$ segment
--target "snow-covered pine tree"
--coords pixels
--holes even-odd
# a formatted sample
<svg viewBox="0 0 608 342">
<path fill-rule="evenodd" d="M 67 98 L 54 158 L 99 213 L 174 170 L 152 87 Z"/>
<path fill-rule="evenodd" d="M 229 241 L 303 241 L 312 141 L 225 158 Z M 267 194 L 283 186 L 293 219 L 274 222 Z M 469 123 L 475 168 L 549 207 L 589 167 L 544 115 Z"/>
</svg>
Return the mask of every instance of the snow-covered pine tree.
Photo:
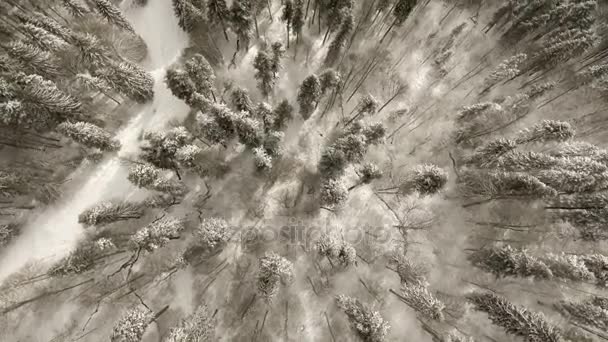
<svg viewBox="0 0 608 342">
<path fill-rule="evenodd" d="M 469 256 L 469 259 L 473 265 L 491 273 L 499 277 L 513 276 L 518 277 L 534 277 L 540 279 L 544 279 L 551 278 L 553 275 L 549 267 L 542 261 L 529 254 L 526 250 L 518 250 L 507 245 L 505 246 L 495 246 L 483 248 L 476 251 Z"/>
<path fill-rule="evenodd" d="M 154 81 L 150 74 L 139 66 L 129 62 L 124 61 L 119 63 L 111 62 L 109 66 L 105 68 L 96 75 L 110 84 L 111 84 L 116 91 L 134 100 L 139 103 L 145 103 L 149 101 L 153 98 L 154 94 L 153 85 L 154 87 Z"/>
<path fill-rule="evenodd" d="M 340 206 L 344 204 L 348 197 L 348 188 L 345 184 L 343 180 L 339 179 L 329 178 L 323 181 L 321 185 L 320 194 L 320 202 L 322 206 L 326 206 L 330 208 L 335 208 Z"/>
<path fill-rule="evenodd" d="M 141 149 L 142 151 L 141 158 L 147 162 L 160 168 L 163 169 L 177 170 L 178 164 L 176 158 L 177 151 L 181 148 L 191 143 L 193 139 L 192 135 L 182 126 L 171 129 L 167 131 L 159 132 L 146 132 L 143 137 L 146 143 Z"/>
<path fill-rule="evenodd" d="M 90 9 L 83 3 L 82 3 L 78 0 L 62 0 L 62 4 L 65 9 L 74 17 L 76 18 L 80 18 L 90 13 Z"/>
<path fill-rule="evenodd" d="M 597 305 L 593 299 L 583 301 L 578 302 L 562 300 L 554 305 L 557 311 L 559 312 L 571 321 L 579 324 L 597 329 L 600 331 L 608 331 L 608 310 Z"/>
<path fill-rule="evenodd" d="M 364 304 L 356 298 L 350 297 L 343 295 L 337 295 L 336 300 L 337 306 L 345 313 L 349 320 L 352 327 L 363 341 L 370 342 L 382 342 L 386 341 L 390 326 L 382 317 L 379 312 L 375 311 L 369 306 Z"/>
<path fill-rule="evenodd" d="M 319 80 L 316 75 L 312 74 L 305 78 L 300 87 L 298 91 L 297 100 L 300 108 L 299 112 L 303 119 L 306 120 L 309 118 L 316 108 L 320 100 L 321 96 L 321 85 Z"/>
<path fill-rule="evenodd" d="M 148 326 L 152 321 L 154 317 L 153 312 L 146 308 L 135 307 L 127 311 L 127 313 L 122 316 L 113 328 L 110 338 L 110 342 L 140 342 Z"/>
<path fill-rule="evenodd" d="M 162 170 L 152 165 L 143 163 L 141 164 L 135 164 L 129 169 L 128 180 L 135 185 L 142 188 L 147 188 L 153 185 L 162 175 Z"/>
<path fill-rule="evenodd" d="M 78 217 L 78 222 L 83 224 L 86 226 L 100 226 L 111 223 L 124 220 L 135 219 L 142 217 L 144 213 L 144 209 L 141 204 L 132 202 L 124 201 L 113 200 L 109 201 L 104 201 L 93 206 L 80 213 Z"/>
<path fill-rule="evenodd" d="M 54 78 L 58 75 L 57 62 L 51 53 L 33 45 L 20 41 L 13 41 L 6 46 L 7 55 L 19 65 L 22 67 L 20 69 L 31 74 L 36 74 L 41 75 L 47 78 Z"/>
<path fill-rule="evenodd" d="M 204 13 L 198 8 L 189 1 L 191 0 L 172 0 L 173 4 L 174 13 L 178 19 L 178 24 L 183 30 L 187 32 L 191 32 L 195 25 L 203 20 L 204 20 Z"/>
<path fill-rule="evenodd" d="M 325 67 L 332 67 L 338 60 L 346 43 L 352 32 L 354 28 L 354 19 L 353 15 L 349 11 L 344 17 L 341 24 L 339 29 L 336 35 L 330 44 L 324 62 Z"/>
<path fill-rule="evenodd" d="M 260 294 L 267 302 L 271 302 L 278 293 L 281 284 L 286 285 L 290 284 L 293 280 L 294 276 L 294 268 L 292 263 L 288 260 L 273 252 L 267 252 L 263 257 L 259 259 L 259 271 L 257 279 L 257 287 Z"/>
<path fill-rule="evenodd" d="M 46 51 L 53 52 L 65 50 L 67 47 L 67 43 L 62 39 L 50 33 L 44 29 L 34 25 L 30 23 L 25 23 L 20 26 L 22 30 L 28 34 L 30 39 L 26 41 L 32 45 L 36 45 Z"/>
<path fill-rule="evenodd" d="M 213 25 L 219 25 L 223 31 L 226 41 L 229 40 L 226 29 L 227 25 L 226 21 L 231 21 L 231 12 L 229 11 L 225 0 L 207 0 L 207 15 L 209 22 Z"/>
<path fill-rule="evenodd" d="M 318 167 L 320 173 L 322 177 L 330 179 L 340 177 L 344 172 L 344 170 L 349 163 L 344 152 L 336 147 L 331 146 L 326 148 L 325 148 L 321 155 Z"/>
<path fill-rule="evenodd" d="M 252 10 L 250 0 L 234 0 L 230 9 L 230 15 L 231 25 L 237 37 L 236 50 L 237 52 L 242 49 L 247 50 L 249 49 L 250 40 L 253 27 L 253 21 L 251 16 Z"/>
<path fill-rule="evenodd" d="M 558 342 L 562 341 L 560 329 L 550 324 L 541 313 L 532 312 L 523 307 L 515 305 L 509 302 L 504 298 L 492 293 L 472 293 L 466 296 L 477 310 L 487 313 L 490 320 L 495 324 L 503 328 L 508 333 L 522 338 L 527 342 L 535 342 L 539 341 L 548 342 Z"/>
<path fill-rule="evenodd" d="M 15 84 L 18 88 L 17 92 L 17 97 L 22 103 L 27 105 L 31 110 L 35 110 L 45 112 L 59 118 L 59 120 L 67 118 L 78 118 L 82 113 L 82 105 L 78 100 L 60 90 L 54 82 L 45 79 L 41 76 L 37 75 L 27 75 L 20 72 L 15 77 Z"/>
<path fill-rule="evenodd" d="M 166 216 L 152 222 L 139 230 L 131 236 L 130 240 L 133 249 L 144 250 L 148 252 L 152 252 L 167 245 L 171 240 L 180 239 L 180 232 L 184 230 L 184 225 L 182 221 L 173 217 Z"/>
<path fill-rule="evenodd" d="M 444 313 L 445 305 L 430 292 L 427 287 L 421 284 L 403 284 L 400 293 L 400 299 L 407 303 L 411 308 L 420 313 L 424 317 L 432 320 L 441 321 L 445 320 Z"/>
<path fill-rule="evenodd" d="M 305 17 L 304 0 L 295 0 L 294 3 L 293 13 L 291 21 L 291 28 L 293 33 L 296 37 L 296 46 L 298 45 L 305 23 Z"/>
<path fill-rule="evenodd" d="M 210 99 L 216 100 L 214 95 L 215 81 L 215 74 L 213 69 L 203 55 L 199 54 L 194 54 L 191 58 L 187 60 L 184 66 L 190 78 L 194 84 L 197 92 Z"/>
<path fill-rule="evenodd" d="M 507 59 L 502 62 L 488 75 L 484 81 L 484 86 L 487 88 L 491 87 L 499 82 L 513 78 L 521 73 L 520 66 L 527 60 L 527 55 L 522 52 Z"/>
<path fill-rule="evenodd" d="M 239 112 L 243 111 L 251 113 L 255 112 L 254 111 L 254 106 L 252 101 L 247 90 L 243 88 L 238 87 L 232 91 L 230 99 L 231 103 L 235 110 Z"/>
<path fill-rule="evenodd" d="M 57 131 L 62 134 L 83 145 L 90 148 L 96 148 L 103 151 L 117 151 L 121 146 L 120 142 L 112 137 L 110 133 L 93 124 L 85 122 L 64 122 L 57 126 Z"/>
<path fill-rule="evenodd" d="M 109 22 L 125 30 L 135 34 L 135 32 L 133 28 L 129 22 L 124 16 L 118 8 L 108 0 L 92 0 L 96 7 L 98 13 L 105 19 Z"/>
<path fill-rule="evenodd" d="M 271 58 L 265 50 L 259 50 L 254 60 L 253 65 L 256 71 L 254 76 L 258 81 L 258 87 L 265 99 L 269 97 L 272 93 L 274 87 L 275 79 L 275 75 L 273 72 L 273 63 Z"/>
<path fill-rule="evenodd" d="M 417 0 L 397 0 L 392 13 L 394 18 L 393 22 L 390 25 L 386 32 L 381 39 L 380 42 L 382 42 L 395 26 L 400 27 L 407 19 L 414 8 L 417 4 Z"/>
<path fill-rule="evenodd" d="M 168 69 L 166 73 L 165 80 L 166 85 L 171 91 L 174 96 L 180 99 L 189 104 L 192 103 L 191 99 L 193 95 L 196 91 L 196 85 L 193 81 L 189 75 L 185 70 L 173 67 Z"/>
<path fill-rule="evenodd" d="M 417 192 L 422 195 L 432 195 L 442 190 L 445 186 L 447 184 L 448 176 L 446 171 L 433 164 L 423 164 L 417 166 L 411 170 L 401 183 L 399 187 L 399 192 L 403 194 L 407 194 L 413 191 Z"/>
<path fill-rule="evenodd" d="M 54 277 L 60 277 L 81 274 L 92 269 L 102 254 L 103 251 L 114 247 L 110 240 L 103 238 L 95 241 L 88 240 L 81 243 L 78 247 L 56 263 L 48 270 L 47 274 Z"/>
<path fill-rule="evenodd" d="M 199 306 L 193 313 L 182 320 L 179 325 L 171 329 L 167 338 L 163 342 L 199 342 L 210 341 L 215 338 L 215 332 L 216 320 L 205 303 Z"/>
<path fill-rule="evenodd" d="M 286 44 L 287 48 L 289 48 L 290 38 L 290 33 L 294 12 L 294 8 L 293 1 L 291 0 L 285 0 L 283 5 L 283 9 L 281 15 L 281 19 L 284 23 L 285 21 L 286 29 L 286 33 L 287 37 L 286 40 Z"/>
</svg>

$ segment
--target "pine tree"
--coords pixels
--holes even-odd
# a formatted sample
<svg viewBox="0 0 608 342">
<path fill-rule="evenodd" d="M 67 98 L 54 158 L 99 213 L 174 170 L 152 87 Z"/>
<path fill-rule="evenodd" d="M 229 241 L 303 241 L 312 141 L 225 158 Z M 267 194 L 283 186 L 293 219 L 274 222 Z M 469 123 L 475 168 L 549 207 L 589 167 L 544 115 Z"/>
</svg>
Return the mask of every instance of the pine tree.
<svg viewBox="0 0 608 342">
<path fill-rule="evenodd" d="M 292 263 L 286 259 L 273 252 L 267 252 L 263 257 L 259 259 L 259 273 L 257 279 L 257 283 L 258 291 L 267 302 L 271 302 L 278 293 L 280 285 L 287 285 L 293 281 L 294 275 L 294 268 Z"/>
<path fill-rule="evenodd" d="M 101 226 L 122 220 L 135 219 L 142 217 L 144 213 L 143 207 L 138 203 L 123 201 L 118 201 L 115 200 L 111 201 L 106 201 L 99 203 L 94 206 L 87 209 L 78 215 L 78 222 L 82 223 L 86 226 Z"/>
<path fill-rule="evenodd" d="M 64 122 L 57 126 L 57 131 L 64 135 L 85 146 L 91 148 L 96 148 L 103 151 L 115 151 L 119 150 L 121 145 L 119 141 L 113 139 L 110 133 L 97 126 L 90 123 L 82 122 Z"/>
<path fill-rule="evenodd" d="M 275 78 L 278 78 L 278 73 L 281 68 L 281 59 L 284 57 L 285 51 L 281 42 L 274 42 L 271 46 L 272 58 L 271 69 Z"/>
<path fill-rule="evenodd" d="M 71 15 L 76 18 L 80 18 L 88 14 L 90 11 L 86 6 L 86 5 L 81 3 L 77 0 L 62 0 L 62 4 Z"/>
<path fill-rule="evenodd" d="M 352 11 L 354 6 L 354 0 L 329 0 L 323 3 L 323 11 L 326 17 L 327 29 L 323 40 L 323 44 L 325 43 L 330 33 L 331 33 L 339 29 L 340 26 L 344 21 L 346 17 L 352 15 Z"/>
<path fill-rule="evenodd" d="M 204 13 L 198 8 L 194 5 L 188 0 L 172 0 L 174 12 L 178 19 L 178 24 L 183 30 L 187 32 L 191 32 L 196 24 L 200 22 L 204 19 Z"/>
<path fill-rule="evenodd" d="M 207 4 L 208 20 L 213 24 L 219 24 L 223 31 L 226 41 L 230 40 L 229 39 L 226 30 L 226 20 L 231 20 L 231 14 L 227 7 L 225 0 L 208 0 Z"/>
<path fill-rule="evenodd" d="M 263 96 L 266 98 L 272 93 L 274 87 L 275 77 L 272 70 L 272 61 L 269 55 L 264 51 L 260 50 L 256 56 L 254 60 L 254 68 L 256 72 L 254 77 L 259 81 L 258 86 Z"/>
<path fill-rule="evenodd" d="M 164 342 L 200 342 L 213 340 L 215 336 L 215 331 L 216 320 L 206 305 L 202 304 L 190 315 L 181 321 L 179 325 L 173 328 L 169 331 L 169 335 Z"/>
<path fill-rule="evenodd" d="M 113 328 L 110 338 L 110 342 L 137 342 L 141 341 L 147 327 L 152 321 L 154 317 L 153 313 L 149 309 L 137 308 L 130 309 L 125 315 L 123 315 Z"/>
<path fill-rule="evenodd" d="M 401 294 L 400 298 L 416 311 L 426 318 L 433 320 L 440 321 L 444 321 L 444 313 L 445 305 L 432 294 L 425 286 L 419 284 L 407 285 L 409 284 L 404 284 L 401 289 Z"/>
<path fill-rule="evenodd" d="M 6 48 L 7 55 L 22 67 L 27 72 L 31 74 L 36 74 L 44 76 L 48 78 L 55 78 L 58 74 L 57 63 L 52 54 L 37 47 L 20 41 L 16 41 L 10 43 Z"/>
<path fill-rule="evenodd" d="M 415 191 L 422 195 L 432 195 L 443 189 L 447 183 L 447 172 L 440 168 L 432 164 L 422 164 L 413 169 L 402 182 L 399 188 L 399 192 L 406 194 Z"/>
<path fill-rule="evenodd" d="M 321 88 L 321 94 L 324 95 L 326 94 L 328 90 L 336 90 L 341 84 L 342 78 L 340 73 L 334 69 L 326 69 L 319 77 Z"/>
<path fill-rule="evenodd" d="M 320 100 L 321 96 L 321 85 L 319 80 L 317 76 L 313 74 L 305 78 L 300 87 L 298 92 L 297 99 L 300 109 L 300 114 L 304 120 L 308 119 L 316 108 Z"/>
<path fill-rule="evenodd" d="M 172 217 L 163 217 L 155 221 L 138 230 L 135 234 L 132 235 L 130 241 L 134 249 L 143 250 L 150 252 L 163 247 L 169 243 L 172 240 L 178 239 L 180 237 L 179 233 L 184 230 L 184 225 L 182 221 Z"/>
<path fill-rule="evenodd" d="M 352 163 L 358 163 L 362 161 L 364 156 L 367 151 L 367 140 L 364 134 L 352 133 L 354 134 L 347 134 L 337 139 L 332 146 L 337 149 L 343 152 L 347 162 Z"/>
<path fill-rule="evenodd" d="M 140 67 L 129 62 L 124 62 L 118 63 L 112 62 L 109 67 L 103 69 L 97 76 L 112 85 L 116 91 L 134 100 L 139 103 L 145 103 L 153 99 L 154 93 L 153 87 L 154 85 L 154 81 L 150 74 Z"/>
<path fill-rule="evenodd" d="M 579 56 L 596 44 L 596 38 L 591 31 L 576 29 L 563 29 L 547 39 L 542 49 L 531 57 L 531 62 L 533 69 L 537 70 L 541 69 L 545 69 L 556 66 L 560 63 L 567 61 L 572 58 Z"/>
<path fill-rule="evenodd" d="M 134 29 L 118 8 L 112 4 L 109 0 L 93 0 L 99 14 L 109 22 L 125 30 L 135 34 Z"/>
<path fill-rule="evenodd" d="M 525 60 L 527 59 L 527 55 L 523 53 L 520 53 L 505 60 L 496 67 L 487 77 L 484 81 L 484 85 L 487 87 L 490 87 L 503 80 L 513 78 L 521 73 L 520 67 Z"/>
<path fill-rule="evenodd" d="M 386 341 L 390 326 L 381 316 L 378 312 L 374 310 L 357 299 L 343 295 L 338 295 L 336 299 L 337 306 L 346 314 L 350 322 L 351 326 L 357 333 L 362 340 L 366 342 L 381 342 Z"/>
<path fill-rule="evenodd" d="M 527 309 L 514 305 L 503 298 L 491 293 L 472 293 L 467 296 L 468 300 L 473 304 L 476 309 L 487 313 L 491 322 L 505 329 L 507 333 L 521 337 L 527 342 L 535 342 L 539 341 L 554 342 L 561 342 L 561 336 L 560 330 L 549 323 L 542 314 L 528 311 Z"/>
<path fill-rule="evenodd" d="M 249 47 L 253 23 L 251 15 L 252 11 L 250 0 L 234 0 L 230 10 L 230 16 L 233 30 L 237 36 L 236 50 L 237 52 L 243 48 L 248 51 Z"/>
<path fill-rule="evenodd" d="M 62 39 L 67 42 L 69 42 L 71 37 L 74 35 L 74 32 L 68 28 L 59 24 L 58 22 L 54 20 L 49 17 L 38 12 L 32 12 L 26 15 L 20 12 L 16 12 L 16 15 L 22 23 L 28 23 L 38 27 Z"/>
<path fill-rule="evenodd" d="M 358 173 L 359 174 L 361 183 L 365 184 L 369 184 L 370 183 L 374 180 L 376 179 L 380 179 L 382 176 L 382 172 L 381 170 L 376 164 L 372 163 L 365 163 L 359 168 Z"/>
<path fill-rule="evenodd" d="M 209 249 L 213 249 L 225 245 L 231 237 L 233 233 L 229 224 L 225 219 L 221 218 L 212 217 L 210 218 L 204 218 L 195 231 L 195 236 L 197 245 L 202 246 Z"/>
<path fill-rule="evenodd" d="M 176 127 L 170 130 L 162 132 L 148 132 L 144 134 L 145 144 L 142 148 L 142 153 L 141 158 L 147 162 L 160 168 L 165 169 L 177 170 L 178 164 L 176 159 L 176 155 L 179 149 L 189 144 L 193 141 L 193 138 L 189 132 L 183 127 Z"/>
<path fill-rule="evenodd" d="M 332 67 L 337 61 L 347 40 L 352 32 L 354 27 L 354 19 L 353 14 L 349 12 L 344 18 L 336 35 L 330 44 L 327 54 L 324 61 L 324 65 L 327 67 Z"/>
<path fill-rule="evenodd" d="M 568 140 L 574 136 L 575 132 L 570 123 L 552 120 L 545 120 L 530 128 L 518 131 L 516 140 L 517 144 L 521 144 L 554 141 L 560 142 Z"/>
<path fill-rule="evenodd" d="M 146 188 L 152 185 L 162 176 L 161 173 L 163 171 L 149 164 L 135 164 L 129 169 L 128 180 L 135 185 L 142 188 Z"/>
<path fill-rule="evenodd" d="M 416 5 L 418 0 L 397 0 L 397 2 L 393 9 L 393 13 L 394 19 L 393 21 L 379 42 L 382 42 L 388 34 L 395 26 L 400 27 L 405 22 Z"/>
<path fill-rule="evenodd" d="M 70 42 L 77 50 L 80 54 L 82 61 L 89 65 L 96 73 L 103 74 L 103 69 L 98 71 L 97 68 L 109 68 L 108 63 L 110 58 L 107 52 L 97 37 L 88 33 L 74 33 L 71 37 Z M 107 73 L 114 72 L 110 69 Z"/>
<path fill-rule="evenodd" d="M 185 70 L 175 68 L 171 68 L 167 70 L 165 78 L 165 82 L 167 86 L 171 91 L 174 96 L 180 99 L 189 104 L 192 103 L 191 99 L 193 95 L 196 91 L 196 85 L 193 81 L 189 75 Z"/>
<path fill-rule="evenodd" d="M 302 31 L 304 27 L 305 23 L 304 3 L 303 0 L 295 0 L 294 4 L 293 13 L 291 20 L 291 28 L 293 33 L 296 37 L 296 46 L 299 45 L 300 36 L 302 35 Z"/>
<path fill-rule="evenodd" d="M 330 178 L 323 181 L 321 185 L 320 196 L 320 202 L 322 206 L 327 206 L 331 208 L 339 207 L 344 204 L 348 197 L 348 189 L 342 180 L 338 179 L 334 179 Z"/>
<path fill-rule="evenodd" d="M 78 246 L 78 247 L 56 263 L 50 268 L 47 274 L 54 277 L 61 277 L 81 274 L 94 268 L 95 265 L 103 251 L 114 246 L 108 239 L 100 239 L 96 241 L 86 241 Z"/>
<path fill-rule="evenodd" d="M 528 254 L 527 250 L 515 250 L 509 245 L 501 247 L 493 247 L 480 249 L 468 257 L 474 266 L 475 266 L 492 273 L 498 277 L 514 276 L 519 277 L 534 277 L 540 279 L 552 278 L 553 274 L 548 266 L 542 261 Z"/>
<path fill-rule="evenodd" d="M 82 112 L 82 106 L 79 101 L 57 88 L 56 84 L 38 75 L 26 75 L 23 73 L 18 73 L 15 77 L 15 84 L 18 88 L 17 93 L 17 98 L 29 107 L 34 110 L 45 112 L 60 118 L 76 118 L 80 116 Z"/>
<path fill-rule="evenodd" d="M 413 262 L 410 258 L 405 255 L 405 251 L 401 250 L 397 250 L 393 252 L 389 261 L 389 264 L 393 266 L 400 278 L 402 284 L 410 286 L 418 285 L 422 286 L 426 286 L 428 283 L 426 277 L 427 272 L 426 268 Z"/>
<path fill-rule="evenodd" d="M 56 36 L 41 28 L 30 23 L 26 23 L 21 25 L 21 29 L 27 33 L 31 38 L 27 41 L 33 45 L 37 45 L 42 49 L 51 52 L 61 51 L 66 49 L 67 43 L 62 39 Z"/>
<path fill-rule="evenodd" d="M 347 267 L 356 263 L 356 249 L 350 244 L 343 239 L 339 239 L 332 234 L 323 233 L 317 242 L 315 246 L 320 256 L 336 261 L 341 267 Z"/>
<path fill-rule="evenodd" d="M 188 168 L 192 168 L 196 167 L 196 162 L 203 150 L 197 146 L 192 144 L 188 144 L 181 147 L 176 150 L 175 158 L 179 163 L 181 165 Z"/>
<path fill-rule="evenodd" d="M 16 237 L 21 233 L 21 227 L 19 224 L 13 223 L 2 223 L 4 224 L 0 224 L 0 247 L 2 247 L 8 245 Z"/>
<path fill-rule="evenodd" d="M 282 100 L 274 109 L 272 115 L 274 119 L 272 124 L 271 129 L 277 131 L 283 130 L 287 125 L 287 123 L 293 119 L 293 115 L 294 109 L 292 105 L 286 100 Z"/>
<path fill-rule="evenodd" d="M 330 146 L 323 151 L 319 163 L 318 168 L 320 173 L 322 177 L 329 179 L 338 177 L 343 174 L 346 167 L 348 163 L 345 153 L 339 149 L 332 146 Z"/>
<path fill-rule="evenodd" d="M 347 120 L 344 125 L 347 126 L 356 120 L 363 116 L 367 115 L 371 115 L 375 114 L 379 106 L 378 101 L 370 94 L 361 97 L 357 105 L 353 111 L 355 113 L 352 118 Z"/>
<path fill-rule="evenodd" d="M 601 307 L 595 304 L 593 299 L 582 302 L 562 301 L 555 304 L 556 310 L 573 322 L 594 328 L 600 331 L 608 331 L 608 310 Z"/>
<path fill-rule="evenodd" d="M 266 171 L 271 169 L 273 164 L 272 163 L 272 158 L 268 153 L 263 147 L 259 146 L 260 147 L 253 148 L 254 163 L 257 169 L 260 170 Z"/>
<path fill-rule="evenodd" d="M 214 70 L 202 54 L 196 54 L 185 63 L 185 68 L 190 78 L 194 84 L 197 92 L 208 98 L 212 98 L 215 100 L 214 90 L 215 78 Z"/>
<path fill-rule="evenodd" d="M 285 22 L 286 26 L 286 31 L 287 35 L 286 44 L 287 48 L 289 48 L 290 39 L 289 38 L 289 33 L 291 29 L 292 19 L 293 21 L 294 9 L 293 2 L 290 0 L 285 0 L 281 18 L 281 20 Z"/>
<path fill-rule="evenodd" d="M 75 78 L 79 85 L 85 89 L 89 91 L 96 91 L 100 92 L 113 101 L 118 105 L 122 104 L 109 94 L 112 90 L 111 86 L 104 80 L 100 78 L 93 76 L 89 74 L 77 74 Z"/>
<path fill-rule="evenodd" d="M 253 107 L 253 103 L 250 98 L 247 90 L 242 88 L 235 88 L 231 94 L 231 104 L 234 106 L 235 110 L 240 112 L 243 111 L 250 113 L 254 113 Z"/>
</svg>

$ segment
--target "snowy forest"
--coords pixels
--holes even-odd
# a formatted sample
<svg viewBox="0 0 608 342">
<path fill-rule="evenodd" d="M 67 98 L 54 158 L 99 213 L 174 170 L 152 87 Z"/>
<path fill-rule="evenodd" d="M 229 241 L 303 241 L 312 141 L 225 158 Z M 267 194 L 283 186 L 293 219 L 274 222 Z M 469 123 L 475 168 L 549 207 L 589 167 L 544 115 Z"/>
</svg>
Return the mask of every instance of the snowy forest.
<svg viewBox="0 0 608 342">
<path fill-rule="evenodd" d="M 0 0 L 0 342 L 168 342 L 247 341 L 585 342 L 608 341 L 608 0 Z"/>
</svg>

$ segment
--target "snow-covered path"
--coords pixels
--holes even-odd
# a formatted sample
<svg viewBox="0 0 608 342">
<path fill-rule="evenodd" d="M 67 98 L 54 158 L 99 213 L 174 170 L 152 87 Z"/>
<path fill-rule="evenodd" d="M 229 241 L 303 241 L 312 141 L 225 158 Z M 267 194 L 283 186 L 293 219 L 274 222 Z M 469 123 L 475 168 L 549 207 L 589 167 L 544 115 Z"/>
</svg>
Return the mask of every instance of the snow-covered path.
<svg viewBox="0 0 608 342">
<path fill-rule="evenodd" d="M 126 180 L 127 170 L 121 162 L 121 158 L 133 155 L 139 148 L 138 138 L 143 130 L 161 128 L 170 120 L 184 118 L 188 112 L 188 108 L 183 102 L 172 96 L 163 81 L 166 68 L 174 62 L 188 45 L 188 37 L 178 26 L 176 16 L 166 14 L 172 12 L 171 2 L 166 0 L 149 0 L 145 7 L 124 10 L 126 15 L 148 46 L 149 55 L 145 67 L 150 70 L 155 80 L 155 96 L 152 102 L 143 106 L 137 107 L 139 111 L 124 128 L 118 132 L 117 137 L 123 145 L 119 153 L 104 160 L 93 170 L 77 169 L 73 178 L 83 178 L 82 174 L 87 173 L 86 177 L 78 186 L 66 185 L 67 191 L 58 203 L 39 212 L 31 217 L 21 236 L 4 250 L 0 257 L 0 282 L 30 261 L 39 260 L 45 262 L 56 260 L 68 254 L 75 246 L 85 231 L 78 221 L 78 214 L 99 201 L 114 198 L 127 199 L 136 189 Z"/>
</svg>

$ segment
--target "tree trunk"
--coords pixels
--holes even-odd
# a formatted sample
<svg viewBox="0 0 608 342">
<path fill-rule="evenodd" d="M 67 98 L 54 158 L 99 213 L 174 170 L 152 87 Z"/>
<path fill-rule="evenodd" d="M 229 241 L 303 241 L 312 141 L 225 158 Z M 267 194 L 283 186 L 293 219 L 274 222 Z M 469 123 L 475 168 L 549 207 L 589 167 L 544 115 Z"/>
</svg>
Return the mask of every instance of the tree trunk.
<svg viewBox="0 0 608 342">
<path fill-rule="evenodd" d="M 305 11 L 305 15 L 304 20 L 307 20 L 308 13 L 310 2 L 310 0 L 308 0 L 307 3 Z"/>
<path fill-rule="evenodd" d="M 328 22 L 328 26 L 322 42 L 322 46 L 323 45 L 325 44 L 328 37 L 330 30 L 330 26 Z"/>
<path fill-rule="evenodd" d="M 389 27 L 386 32 L 383 36 L 379 42 L 379 44 L 382 44 L 383 41 L 395 25 L 396 23 L 396 18 L 391 25 Z"/>
<path fill-rule="evenodd" d="M 287 30 L 286 35 L 287 35 L 287 39 L 286 43 L 287 49 L 289 49 L 289 45 L 290 39 L 289 40 L 290 35 L 289 34 L 290 30 L 290 26 L 288 22 L 287 26 Z"/>
<path fill-rule="evenodd" d="M 267 0 L 267 6 L 269 14 L 270 20 L 272 23 L 273 19 L 272 13 L 270 0 Z"/>
<path fill-rule="evenodd" d="M 314 4 L 313 14 L 309 23 L 309 27 L 313 25 L 311 24 L 314 24 L 314 20 L 317 13 L 318 3 L 319 0 L 315 0 L 315 6 Z"/>
<path fill-rule="evenodd" d="M 257 16 L 257 15 L 252 16 L 254 17 L 255 28 L 256 32 L 256 37 L 259 39 L 260 38 L 259 31 Z"/>
</svg>

